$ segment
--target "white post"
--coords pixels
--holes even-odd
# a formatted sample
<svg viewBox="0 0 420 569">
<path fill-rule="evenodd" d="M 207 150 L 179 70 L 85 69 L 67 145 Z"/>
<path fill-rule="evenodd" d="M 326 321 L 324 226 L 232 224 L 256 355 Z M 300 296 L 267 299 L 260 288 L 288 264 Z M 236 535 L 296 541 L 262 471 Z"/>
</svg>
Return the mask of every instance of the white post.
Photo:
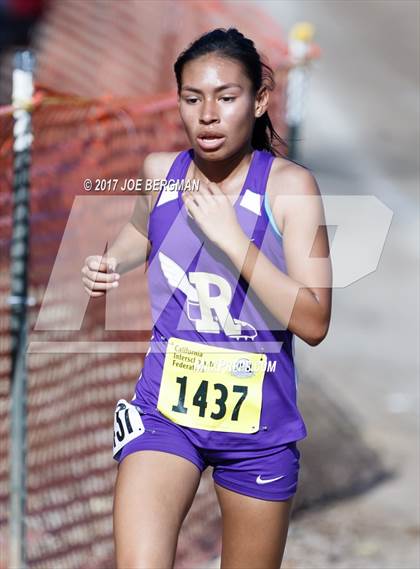
<svg viewBox="0 0 420 569">
<path fill-rule="evenodd" d="M 314 33 L 314 27 L 309 22 L 301 22 L 294 25 L 290 31 L 288 47 L 289 51 L 289 59 L 292 66 L 288 74 L 286 106 L 286 122 L 288 129 L 289 157 L 294 160 L 297 156 L 297 140 L 300 128 L 303 121 L 305 107 L 304 103 L 308 87 L 309 69 L 309 62 L 308 57 Z"/>
</svg>

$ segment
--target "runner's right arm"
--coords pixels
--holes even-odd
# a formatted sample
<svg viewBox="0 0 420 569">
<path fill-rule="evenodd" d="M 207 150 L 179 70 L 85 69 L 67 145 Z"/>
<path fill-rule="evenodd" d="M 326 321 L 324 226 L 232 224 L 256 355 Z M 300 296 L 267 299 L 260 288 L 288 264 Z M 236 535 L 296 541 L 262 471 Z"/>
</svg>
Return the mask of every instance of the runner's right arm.
<svg viewBox="0 0 420 569">
<path fill-rule="evenodd" d="M 84 289 L 92 297 L 103 296 L 107 290 L 118 286 L 118 280 L 121 275 L 143 264 L 146 260 L 150 251 L 150 242 L 148 238 L 148 221 L 152 203 L 156 199 L 155 192 L 141 191 L 135 201 L 135 205 L 130 219 L 123 227 L 105 255 L 92 255 L 87 257 L 81 272 Z M 159 153 L 152 153 L 146 156 L 141 169 L 140 175 L 143 180 L 155 178 L 158 173 L 157 169 Z"/>
</svg>

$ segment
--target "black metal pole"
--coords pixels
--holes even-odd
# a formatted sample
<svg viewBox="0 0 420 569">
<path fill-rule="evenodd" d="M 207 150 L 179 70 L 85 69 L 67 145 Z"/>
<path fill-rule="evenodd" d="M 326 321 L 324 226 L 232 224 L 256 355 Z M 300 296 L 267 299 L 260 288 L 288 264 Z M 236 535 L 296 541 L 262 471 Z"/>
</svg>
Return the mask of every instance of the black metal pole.
<svg viewBox="0 0 420 569">
<path fill-rule="evenodd" d="M 298 159 L 298 142 L 299 128 L 297 124 L 292 124 L 288 126 L 287 138 L 288 148 L 288 158 L 297 161 Z"/>
<path fill-rule="evenodd" d="M 11 414 L 10 437 L 10 518 L 9 522 L 10 542 L 9 569 L 27 569 L 26 551 L 26 526 L 25 522 L 26 490 L 26 466 L 27 368 L 26 361 L 27 339 L 28 272 L 30 217 L 29 180 L 32 138 L 31 125 L 31 114 L 25 106 L 33 96 L 32 75 L 34 64 L 34 56 L 28 51 L 15 53 L 13 77 L 13 104 L 17 107 L 14 113 L 14 167 L 13 190 L 13 212 L 12 235 L 10 253 L 11 293 L 8 299 L 11 313 Z"/>
</svg>

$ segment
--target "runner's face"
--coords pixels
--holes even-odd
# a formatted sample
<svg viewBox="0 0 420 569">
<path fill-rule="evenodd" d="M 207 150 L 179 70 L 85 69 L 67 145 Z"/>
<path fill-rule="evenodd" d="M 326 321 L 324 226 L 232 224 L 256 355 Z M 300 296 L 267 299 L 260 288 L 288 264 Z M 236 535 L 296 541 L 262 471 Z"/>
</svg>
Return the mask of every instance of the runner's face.
<svg viewBox="0 0 420 569">
<path fill-rule="evenodd" d="M 234 60 L 211 54 L 198 58 L 185 64 L 182 75 L 182 88 L 178 100 L 181 117 L 189 139 L 195 153 L 205 160 L 212 161 L 227 158 L 250 144 L 255 118 L 255 98 L 253 94 L 251 82 L 245 74 L 240 63 Z"/>
</svg>

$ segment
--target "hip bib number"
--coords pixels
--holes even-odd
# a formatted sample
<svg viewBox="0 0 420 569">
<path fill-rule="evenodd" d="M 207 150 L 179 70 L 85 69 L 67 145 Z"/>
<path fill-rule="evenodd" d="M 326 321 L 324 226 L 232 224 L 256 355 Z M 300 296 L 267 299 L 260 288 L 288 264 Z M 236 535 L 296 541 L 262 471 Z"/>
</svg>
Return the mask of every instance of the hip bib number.
<svg viewBox="0 0 420 569">
<path fill-rule="evenodd" d="M 201 343 L 183 340 L 172 337 L 168 342 L 164 363 L 157 408 L 164 416 L 181 425 L 194 428 L 209 430 L 242 433 L 258 432 L 262 405 L 262 386 L 266 368 L 267 355 L 216 347 Z"/>
<path fill-rule="evenodd" d="M 144 425 L 141 416 L 141 410 L 136 406 L 128 402 L 124 399 L 120 399 L 117 404 L 115 409 L 114 416 L 113 454 L 114 458 L 117 454 L 127 443 L 145 432 Z"/>
</svg>

